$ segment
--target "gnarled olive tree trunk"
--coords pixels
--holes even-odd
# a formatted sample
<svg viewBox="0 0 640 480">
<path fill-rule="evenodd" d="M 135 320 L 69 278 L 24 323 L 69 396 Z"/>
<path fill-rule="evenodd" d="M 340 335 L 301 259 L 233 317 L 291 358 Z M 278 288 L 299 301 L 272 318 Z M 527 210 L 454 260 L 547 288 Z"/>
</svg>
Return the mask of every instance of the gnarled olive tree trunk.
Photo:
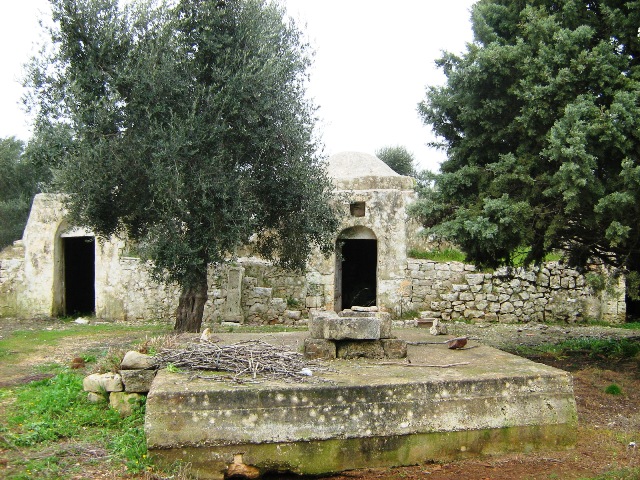
<svg viewBox="0 0 640 480">
<path fill-rule="evenodd" d="M 202 280 L 195 285 L 183 287 L 176 312 L 176 321 L 174 329 L 179 332 L 192 332 L 196 333 L 200 331 L 203 315 L 204 306 L 207 300 L 207 280 L 205 275 Z"/>
</svg>

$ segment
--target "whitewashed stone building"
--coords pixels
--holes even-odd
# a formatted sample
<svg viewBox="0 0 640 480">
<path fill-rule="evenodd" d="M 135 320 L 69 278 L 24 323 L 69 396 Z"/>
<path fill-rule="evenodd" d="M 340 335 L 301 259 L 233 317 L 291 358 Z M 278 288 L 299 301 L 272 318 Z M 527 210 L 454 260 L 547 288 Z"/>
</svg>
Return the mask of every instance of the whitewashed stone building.
<svg viewBox="0 0 640 480">
<path fill-rule="evenodd" d="M 208 302 L 205 307 L 205 323 L 227 320 L 255 323 L 294 323 L 307 316 L 309 309 L 321 308 L 339 311 L 355 305 L 375 305 L 398 315 L 411 311 L 427 310 L 431 316 L 449 319 L 460 317 L 491 321 L 516 322 L 547 320 L 575 321 L 591 316 L 615 322 L 625 318 L 624 284 L 613 297 L 590 291 L 580 273 L 557 266 L 518 273 L 512 280 L 507 273 L 480 274 L 471 266 L 453 262 L 442 264 L 408 258 L 407 253 L 414 234 L 406 211 L 414 196 L 414 179 L 397 174 L 378 158 L 364 153 L 345 152 L 329 157 L 328 172 L 334 183 L 341 212 L 341 225 L 336 237 L 336 252 L 327 259 L 319 255 L 311 259 L 305 274 L 295 275 L 278 269 L 261 259 L 246 254 L 210 269 Z M 179 287 L 156 284 L 149 275 L 149 265 L 127 251 L 127 243 L 121 239 L 96 239 L 92 233 L 67 224 L 60 196 L 41 193 L 36 198 L 22 239 L 0 255 L 0 316 L 58 316 L 82 313 L 120 320 L 170 318 L 177 305 Z"/>
</svg>

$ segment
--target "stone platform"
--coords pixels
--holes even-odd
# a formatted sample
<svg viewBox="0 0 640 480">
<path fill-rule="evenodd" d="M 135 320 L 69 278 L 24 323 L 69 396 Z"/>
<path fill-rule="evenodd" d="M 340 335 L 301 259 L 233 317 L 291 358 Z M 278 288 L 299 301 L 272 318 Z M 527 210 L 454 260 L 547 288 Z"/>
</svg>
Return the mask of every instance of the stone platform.
<svg viewBox="0 0 640 480">
<path fill-rule="evenodd" d="M 327 363 L 336 371 L 316 374 L 306 383 L 269 382 L 239 385 L 200 379 L 189 380 L 187 376 L 163 371 L 158 374 L 148 397 L 145 429 L 150 454 L 160 463 L 189 462 L 200 478 L 222 478 L 230 472 L 239 471 L 254 477 L 270 471 L 289 471 L 301 474 L 322 474 L 360 468 L 400 466 L 479 455 L 570 448 L 575 442 L 577 416 L 571 377 L 568 373 L 490 348 L 469 343 L 472 349 L 450 350 L 444 345 L 408 346 L 408 364 L 403 360 L 335 360 Z M 267 337 L 295 349 L 300 347 L 307 333 L 285 334 Z M 441 339 L 416 329 L 393 332 L 408 341 Z M 230 343 L 250 337 L 236 334 L 232 339 L 222 338 Z"/>
</svg>

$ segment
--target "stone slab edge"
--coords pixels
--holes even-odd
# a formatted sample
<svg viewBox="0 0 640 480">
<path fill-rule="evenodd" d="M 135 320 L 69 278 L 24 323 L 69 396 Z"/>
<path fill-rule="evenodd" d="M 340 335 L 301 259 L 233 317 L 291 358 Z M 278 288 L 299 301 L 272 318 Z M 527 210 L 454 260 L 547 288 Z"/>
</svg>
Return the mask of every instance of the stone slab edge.
<svg viewBox="0 0 640 480">
<path fill-rule="evenodd" d="M 266 385 L 251 389 L 230 388 L 223 385 L 211 385 L 206 391 L 186 391 L 175 386 L 176 375 L 160 371 L 147 398 L 145 429 L 149 448 L 169 448 L 193 445 L 215 445 L 271 443 L 326 440 L 337 438 L 360 438 L 469 430 L 496 429 L 519 426 L 576 424 L 577 415 L 570 374 L 559 371 L 540 375 L 457 381 L 451 380 L 433 382 L 426 380 L 395 384 L 385 383 L 374 385 L 340 386 L 328 384 Z"/>
<path fill-rule="evenodd" d="M 357 469 L 406 466 L 420 464 L 430 461 L 450 461 L 479 456 L 567 449 L 572 447 L 576 440 L 575 425 L 556 424 L 554 425 L 510 427 L 501 429 L 427 433 L 400 436 L 336 439 L 321 441 L 278 443 L 271 444 L 187 447 L 176 449 L 149 448 L 149 456 L 157 464 L 171 466 L 178 462 L 189 462 L 193 473 L 202 479 L 223 480 L 228 467 L 240 457 L 249 468 L 260 473 L 287 471 L 301 475 L 322 475 Z"/>
</svg>

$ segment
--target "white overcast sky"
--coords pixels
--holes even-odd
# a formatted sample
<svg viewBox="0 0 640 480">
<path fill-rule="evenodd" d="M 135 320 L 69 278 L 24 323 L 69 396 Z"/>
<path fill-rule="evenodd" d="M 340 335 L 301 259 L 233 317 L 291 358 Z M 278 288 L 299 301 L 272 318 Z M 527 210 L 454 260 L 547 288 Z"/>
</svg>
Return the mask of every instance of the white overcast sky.
<svg viewBox="0 0 640 480">
<path fill-rule="evenodd" d="M 433 64 L 443 50 L 460 53 L 471 40 L 470 9 L 475 0 L 394 0 L 282 0 L 289 13 L 306 33 L 316 54 L 308 91 L 319 108 L 319 130 L 327 155 L 347 150 L 366 152 L 372 154 L 381 147 L 400 145 L 413 152 L 420 167 L 436 170 L 445 154 L 425 146 L 433 138 L 428 127 L 423 126 L 415 107 L 424 98 L 425 86 L 443 84 L 444 76 Z M 48 10 L 48 0 L 1 0 L 0 15 L 0 42 L 2 53 L 0 76 L 0 137 L 14 136 L 27 141 L 30 134 L 28 118 L 19 105 L 23 92 L 20 81 L 25 63 L 42 37 L 38 21 Z"/>
</svg>

